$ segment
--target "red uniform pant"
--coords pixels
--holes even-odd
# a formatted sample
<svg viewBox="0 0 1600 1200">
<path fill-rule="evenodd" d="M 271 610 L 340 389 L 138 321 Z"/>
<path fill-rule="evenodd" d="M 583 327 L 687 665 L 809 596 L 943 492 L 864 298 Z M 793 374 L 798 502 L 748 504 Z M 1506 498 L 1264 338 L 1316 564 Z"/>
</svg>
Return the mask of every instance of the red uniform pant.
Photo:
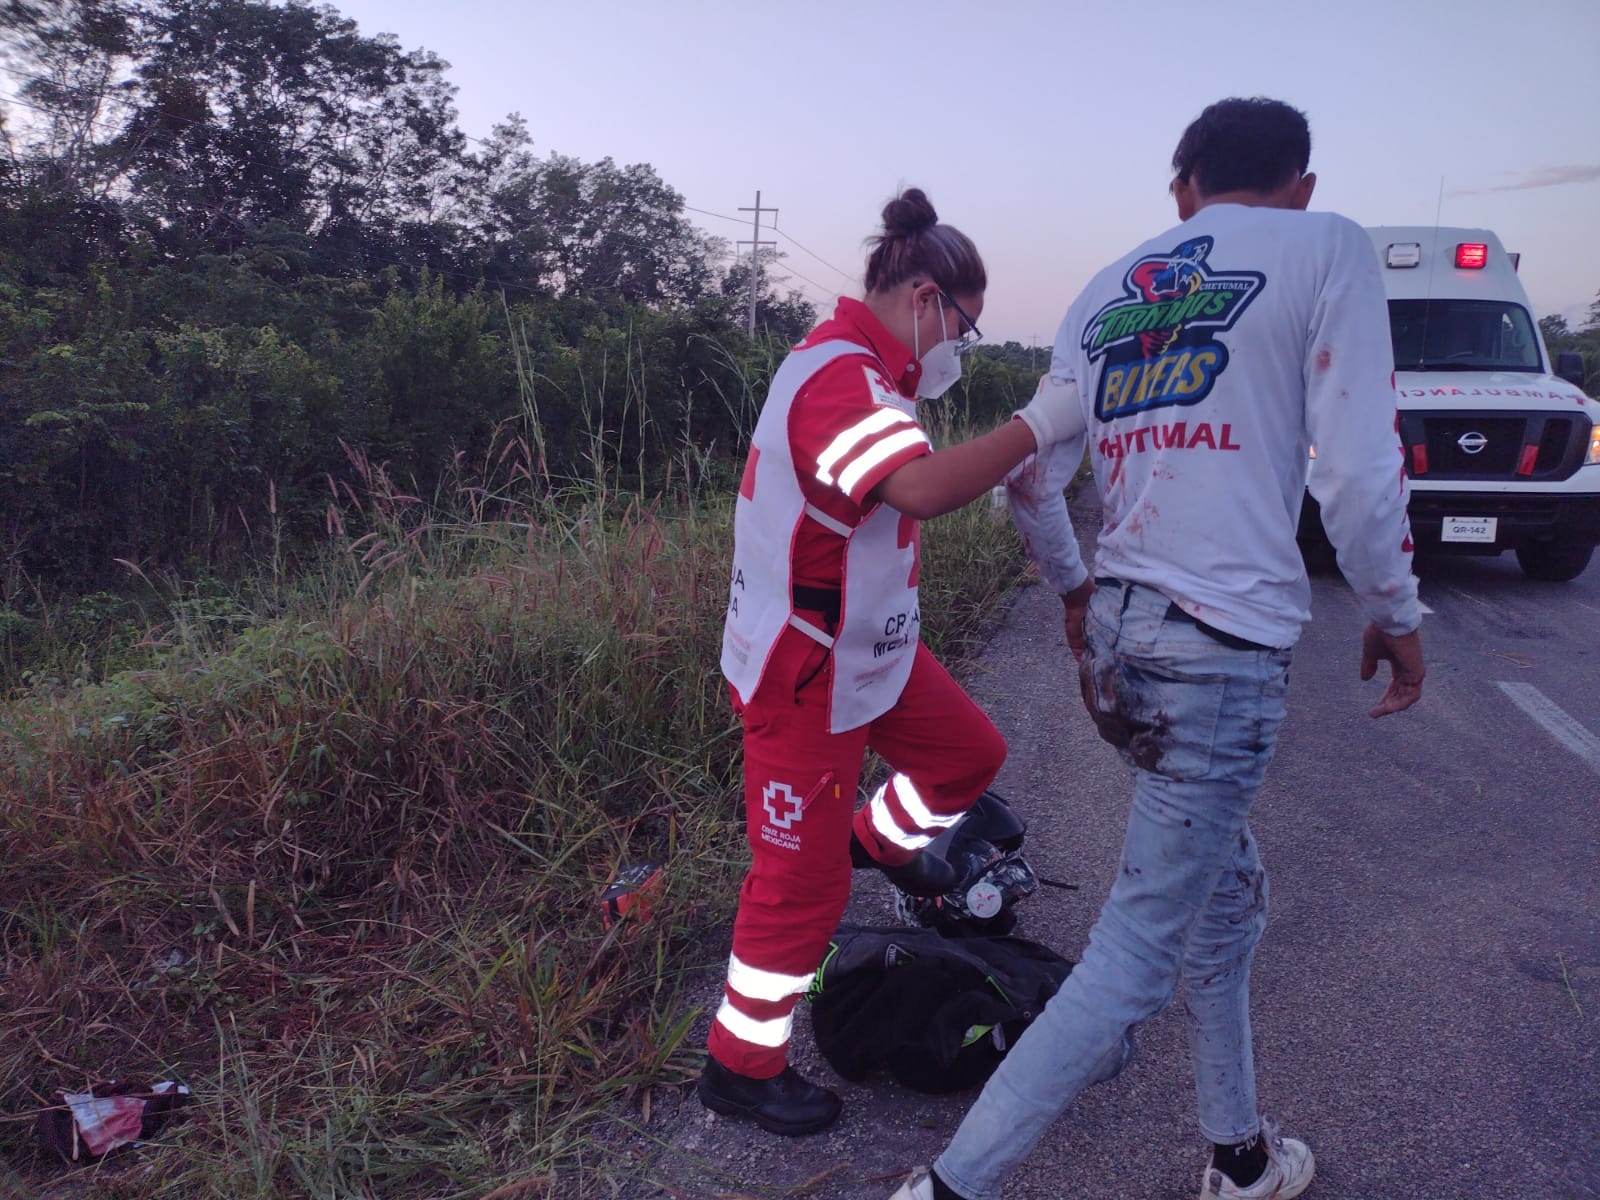
<svg viewBox="0 0 1600 1200">
<path fill-rule="evenodd" d="M 807 988 L 844 913 L 851 885 L 849 842 L 852 828 L 876 859 L 899 864 L 960 817 L 997 775 L 1007 748 L 996 727 L 925 647 L 919 645 L 907 686 L 893 708 L 864 727 L 833 735 L 825 726 L 831 662 L 822 646 L 796 629 L 783 634 L 754 697 L 743 708 L 747 829 L 753 863 L 741 889 L 725 996 L 711 1029 L 707 1049 L 718 1062 L 741 1075 L 766 1079 L 784 1071 L 794 1005 Z M 876 751 L 897 773 L 858 813 L 854 807 L 866 749 Z"/>
</svg>

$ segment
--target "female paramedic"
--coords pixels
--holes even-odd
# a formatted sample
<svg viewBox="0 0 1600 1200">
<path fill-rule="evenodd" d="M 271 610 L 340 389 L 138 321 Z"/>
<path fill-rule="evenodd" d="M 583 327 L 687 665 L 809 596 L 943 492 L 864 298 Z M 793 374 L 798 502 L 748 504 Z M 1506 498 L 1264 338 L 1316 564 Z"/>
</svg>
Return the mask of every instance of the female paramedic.
<svg viewBox="0 0 1600 1200">
<path fill-rule="evenodd" d="M 1002 429 L 937 452 L 916 421 L 916 399 L 939 397 L 961 376 L 960 356 L 977 342 L 987 280 L 974 243 L 938 218 L 924 193 L 912 188 L 887 204 L 866 265 L 864 300 L 841 299 L 834 313 L 792 350 L 775 375 L 757 423 L 736 501 L 734 557 L 721 663 L 744 727 L 746 828 L 753 861 L 741 891 L 724 999 L 712 1025 L 698 1095 L 705 1106 L 789 1136 L 819 1132 L 837 1119 L 842 1101 L 786 1065 L 793 1012 L 846 908 L 853 865 L 878 867 L 903 890 L 938 895 L 956 883 L 951 866 L 921 849 L 961 816 L 997 774 L 1007 747 L 993 724 L 919 641 L 918 572 L 920 522 L 968 504 L 1072 421 L 1075 398 L 1041 392 Z M 895 772 L 858 813 L 854 809 L 864 754 L 870 746 Z"/>
</svg>

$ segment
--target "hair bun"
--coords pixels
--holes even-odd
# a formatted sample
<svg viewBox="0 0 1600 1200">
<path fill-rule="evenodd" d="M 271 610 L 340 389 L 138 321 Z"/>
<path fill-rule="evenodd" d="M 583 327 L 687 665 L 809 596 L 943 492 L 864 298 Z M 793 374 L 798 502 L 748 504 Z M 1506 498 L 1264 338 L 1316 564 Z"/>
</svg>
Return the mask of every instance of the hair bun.
<svg viewBox="0 0 1600 1200">
<path fill-rule="evenodd" d="M 987 276 L 981 258 L 971 240 L 951 225 L 939 223 L 938 216 L 923 190 L 908 187 L 882 209 L 883 232 L 866 239 L 871 247 L 864 280 L 868 294 L 880 292 L 915 277 L 937 281 L 939 285 L 961 296 L 981 294 L 987 286 Z"/>
<path fill-rule="evenodd" d="M 938 221 L 937 213 L 923 191 L 917 188 L 909 188 L 885 206 L 882 215 L 885 237 L 896 238 L 918 234 L 936 225 Z"/>
</svg>

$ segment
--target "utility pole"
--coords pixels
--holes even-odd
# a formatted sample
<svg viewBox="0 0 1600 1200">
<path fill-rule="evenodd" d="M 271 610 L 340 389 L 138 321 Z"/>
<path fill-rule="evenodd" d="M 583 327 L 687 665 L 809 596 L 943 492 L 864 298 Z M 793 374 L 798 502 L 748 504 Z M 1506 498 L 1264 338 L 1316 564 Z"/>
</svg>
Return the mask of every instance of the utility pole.
<svg viewBox="0 0 1600 1200">
<path fill-rule="evenodd" d="M 766 212 L 776 215 L 777 208 L 762 208 L 759 189 L 756 194 L 754 207 L 741 206 L 738 211 L 750 211 L 754 212 L 753 223 L 753 236 L 751 242 L 737 241 L 737 245 L 752 245 L 750 272 L 750 287 L 747 331 L 750 336 L 754 337 L 758 277 L 759 273 L 759 250 L 762 245 L 776 246 L 775 241 L 769 240 L 764 241 L 759 237 L 761 213 Z"/>
</svg>

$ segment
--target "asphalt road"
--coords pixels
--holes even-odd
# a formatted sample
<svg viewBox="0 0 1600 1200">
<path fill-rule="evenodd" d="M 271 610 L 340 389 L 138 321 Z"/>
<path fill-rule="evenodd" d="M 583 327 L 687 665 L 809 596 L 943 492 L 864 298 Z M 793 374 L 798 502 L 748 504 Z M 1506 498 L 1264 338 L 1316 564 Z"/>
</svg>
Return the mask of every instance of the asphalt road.
<svg viewBox="0 0 1600 1200">
<path fill-rule="evenodd" d="M 1257 955 L 1252 992 L 1260 1100 L 1287 1132 L 1311 1142 L 1319 1165 L 1309 1196 L 1332 1200 L 1437 1200 L 1500 1195 L 1569 1200 L 1600 1198 L 1600 561 L 1570 585 L 1527 582 L 1510 558 L 1419 560 L 1428 674 L 1423 700 L 1413 711 L 1374 721 L 1365 715 L 1382 687 L 1357 679 L 1361 611 L 1340 577 L 1314 579 L 1314 617 L 1295 653 L 1288 721 L 1252 821 L 1273 885 L 1268 929 Z M 1083 714 L 1054 596 L 1037 587 L 1020 592 L 969 685 L 1008 737 L 1012 753 L 996 786 L 1031 823 L 1025 852 L 1041 874 L 1078 883 L 1078 892 L 1043 890 L 1025 902 L 1019 932 L 1075 958 L 1113 877 L 1130 786 L 1122 765 Z M 692 1099 L 657 1111 L 657 1145 L 632 1196 L 887 1198 L 896 1174 L 938 1155 L 972 1096 L 922 1097 L 881 1078 L 843 1086 L 817 1058 L 802 1018 L 793 1056 L 806 1072 L 843 1092 L 848 1109 L 838 1128 L 821 1136 L 786 1141 L 704 1113 Z M 1138 1032 L 1136 1056 L 1121 1076 L 1080 1096 L 1008 1183 L 1007 1200 L 1176 1200 L 1196 1197 L 1207 1149 L 1197 1130 L 1179 1000 Z M 852 920 L 892 923 L 885 885 L 858 872 Z M 1087 540 L 1097 513 L 1075 511 Z"/>
</svg>

